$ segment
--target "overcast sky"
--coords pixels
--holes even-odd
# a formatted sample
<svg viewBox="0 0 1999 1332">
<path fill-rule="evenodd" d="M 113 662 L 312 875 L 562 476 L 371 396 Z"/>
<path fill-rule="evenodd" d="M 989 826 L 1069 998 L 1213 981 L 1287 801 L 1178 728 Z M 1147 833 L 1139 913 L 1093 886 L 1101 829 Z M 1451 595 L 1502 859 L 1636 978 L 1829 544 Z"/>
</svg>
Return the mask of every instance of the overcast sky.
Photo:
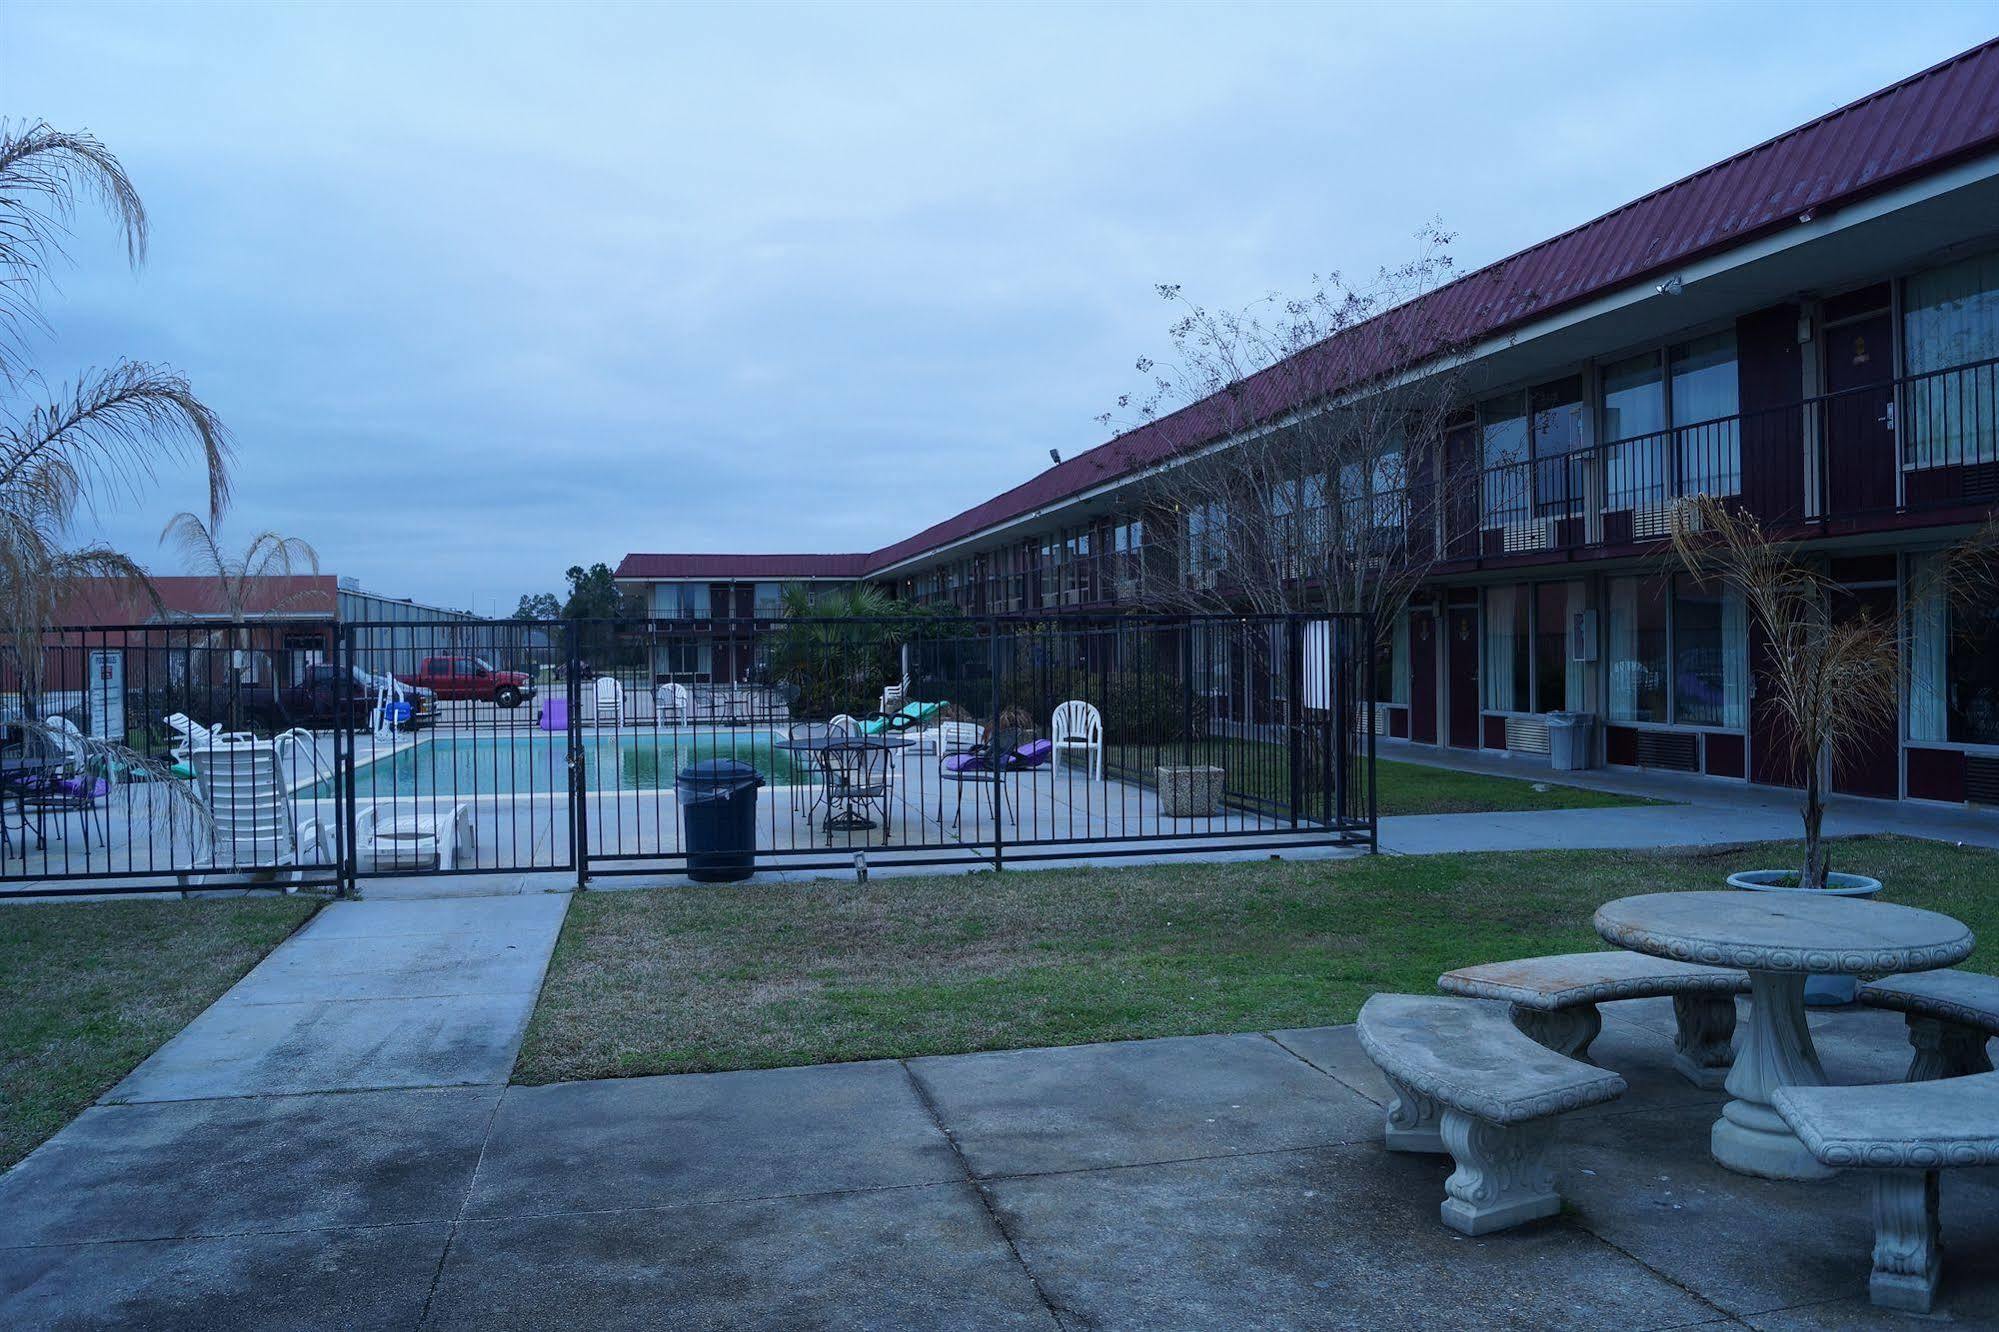
<svg viewBox="0 0 1999 1332">
<path fill-rule="evenodd" d="M 383 593 L 507 614 L 523 591 L 558 590 L 563 568 L 641 550 L 860 550 L 905 536 L 1102 440 L 1094 419 L 1135 383 L 1134 357 L 1165 349 L 1159 281 L 1218 305 L 1411 258 L 1413 231 L 1435 215 L 1458 232 L 1462 265 L 1497 259 L 1999 32 L 1999 1 L 1948 5 L 1749 5 L 834 7 L 52 5 L 0 2 L 0 115 L 96 132 L 131 170 L 154 220 L 152 262 L 135 276 L 98 220 L 84 223 L 35 359 L 51 379 L 124 355 L 168 362 L 188 375 L 237 436 L 236 500 L 224 536 L 273 528 L 311 540 L 325 567 Z M 166 477 L 156 492 L 103 516 L 102 532 L 163 572 L 177 572 L 156 538 L 168 514 L 201 501 L 193 477 Z"/>
</svg>

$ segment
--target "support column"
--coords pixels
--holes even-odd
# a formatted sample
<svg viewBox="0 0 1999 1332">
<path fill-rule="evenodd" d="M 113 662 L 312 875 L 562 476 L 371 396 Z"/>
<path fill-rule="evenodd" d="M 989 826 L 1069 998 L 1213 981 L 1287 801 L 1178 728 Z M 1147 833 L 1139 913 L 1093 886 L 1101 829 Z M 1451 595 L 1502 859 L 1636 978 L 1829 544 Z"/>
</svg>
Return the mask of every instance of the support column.
<svg viewBox="0 0 1999 1332">
<path fill-rule="evenodd" d="M 1724 1086 L 1734 1058 L 1733 1041 L 1737 1020 L 1735 1000 L 1732 994 L 1697 993 L 1673 996 L 1677 1026 L 1673 1066 L 1690 1084 L 1705 1090 L 1718 1090 Z"/>
<path fill-rule="evenodd" d="M 1440 1136 L 1440 1106 L 1436 1100 L 1390 1076 L 1386 1078 L 1396 1095 L 1386 1113 L 1385 1144 L 1388 1150 L 1441 1154 L 1447 1151 Z"/>
<path fill-rule="evenodd" d="M 1988 1035 L 1981 1030 L 1933 1017 L 1909 1013 L 1907 1017 L 1908 1037 L 1914 1053 L 1905 1080 L 1911 1082 L 1926 1081 L 1995 1071 L 1987 1050 Z"/>
<path fill-rule="evenodd" d="M 1544 1010 L 1513 1004 L 1508 1012 L 1516 1028 L 1540 1045 L 1571 1058 L 1592 1063 L 1588 1055 L 1589 1046 L 1601 1031 L 1602 1021 L 1598 1008 L 1593 1004 L 1579 1005 L 1557 1010 Z"/>
<path fill-rule="evenodd" d="M 1751 1008 L 1746 1033 L 1724 1086 L 1732 1096 L 1711 1132 L 1711 1150 L 1718 1163 L 1742 1173 L 1769 1179 L 1818 1180 L 1832 1177 L 1838 1172 L 1819 1163 L 1770 1104 L 1777 1087 L 1826 1085 L 1826 1079 L 1810 1035 L 1803 1002 L 1805 975 L 1794 972 L 1779 973 L 1751 971 Z"/>
<path fill-rule="evenodd" d="M 1939 1184 L 1938 1171 L 1913 1169 L 1875 1171 L 1872 1208 L 1876 1231 L 1869 1295 L 1874 1305 L 1908 1312 L 1927 1313 L 1931 1308 L 1940 1276 Z"/>
<path fill-rule="evenodd" d="M 1478 1236 L 1557 1214 L 1562 1204 L 1553 1186 L 1554 1173 L 1546 1158 L 1553 1138 L 1551 1121 L 1543 1120 L 1512 1126 L 1499 1126 L 1447 1107 L 1442 1118 L 1441 1135 L 1457 1167 L 1445 1184 L 1447 1197 L 1441 1205 L 1441 1218 L 1446 1225 L 1466 1235 Z"/>
</svg>

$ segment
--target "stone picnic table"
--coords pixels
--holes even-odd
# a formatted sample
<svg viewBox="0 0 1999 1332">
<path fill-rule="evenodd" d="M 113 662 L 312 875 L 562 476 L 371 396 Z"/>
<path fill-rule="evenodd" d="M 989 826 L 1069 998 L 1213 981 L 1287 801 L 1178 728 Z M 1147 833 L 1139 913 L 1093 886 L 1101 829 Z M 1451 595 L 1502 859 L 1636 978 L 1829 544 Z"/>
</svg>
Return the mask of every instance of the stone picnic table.
<svg viewBox="0 0 1999 1332">
<path fill-rule="evenodd" d="M 1751 981 L 1748 1023 L 1725 1085 L 1731 1097 L 1711 1131 L 1711 1150 L 1718 1163 L 1741 1173 L 1772 1179 L 1809 1180 L 1828 1178 L 1837 1172 L 1819 1163 L 1772 1106 L 1772 1094 L 1781 1086 L 1824 1086 L 1827 1082 L 1806 1021 L 1804 982 L 1809 973 L 1875 976 L 1950 967 L 1971 953 L 1975 937 L 1965 924 L 1938 912 L 1853 898 L 1803 893 L 1762 893 L 1726 890 L 1642 894 L 1607 902 L 1595 912 L 1594 927 L 1609 942 L 1644 954 L 1745 970 Z"/>
</svg>

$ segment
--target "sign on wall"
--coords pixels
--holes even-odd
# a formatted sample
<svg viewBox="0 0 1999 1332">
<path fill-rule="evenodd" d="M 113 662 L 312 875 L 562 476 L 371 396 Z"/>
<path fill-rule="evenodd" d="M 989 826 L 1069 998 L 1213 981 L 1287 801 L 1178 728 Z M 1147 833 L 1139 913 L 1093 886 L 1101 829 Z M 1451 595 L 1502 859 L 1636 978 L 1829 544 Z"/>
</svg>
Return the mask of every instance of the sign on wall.
<svg viewBox="0 0 1999 1332">
<path fill-rule="evenodd" d="M 126 735 L 125 708 L 125 664 L 123 650 L 94 650 L 88 653 L 87 707 L 89 734 L 95 738 L 123 743 Z"/>
</svg>

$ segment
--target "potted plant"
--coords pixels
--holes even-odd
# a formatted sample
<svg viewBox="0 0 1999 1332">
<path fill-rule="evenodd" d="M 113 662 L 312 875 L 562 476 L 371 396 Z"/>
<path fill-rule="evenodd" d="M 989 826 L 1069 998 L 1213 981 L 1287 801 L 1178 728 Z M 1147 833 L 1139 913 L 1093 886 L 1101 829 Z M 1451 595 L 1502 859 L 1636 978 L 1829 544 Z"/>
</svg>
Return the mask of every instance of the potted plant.
<svg viewBox="0 0 1999 1332">
<path fill-rule="evenodd" d="M 1729 886 L 1754 892 L 1818 892 L 1871 898 L 1883 885 L 1869 875 L 1831 871 L 1823 831 L 1827 765 L 1856 752 L 1883 728 L 1895 726 L 1897 703 L 1897 628 L 1864 611 L 1844 618 L 1832 615 L 1833 583 L 1785 544 L 1771 539 L 1753 516 L 1709 495 L 1697 495 L 1675 510 L 1670 536 L 1674 554 L 1696 580 L 1734 592 L 1765 643 L 1758 684 L 1775 715 L 1774 742 L 1782 747 L 1782 766 L 1802 781 L 1803 863 L 1798 867 L 1745 870 L 1729 875 Z M 1854 977 L 1812 976 L 1806 984 L 1807 1003 L 1850 1003 L 1858 985 Z"/>
</svg>

